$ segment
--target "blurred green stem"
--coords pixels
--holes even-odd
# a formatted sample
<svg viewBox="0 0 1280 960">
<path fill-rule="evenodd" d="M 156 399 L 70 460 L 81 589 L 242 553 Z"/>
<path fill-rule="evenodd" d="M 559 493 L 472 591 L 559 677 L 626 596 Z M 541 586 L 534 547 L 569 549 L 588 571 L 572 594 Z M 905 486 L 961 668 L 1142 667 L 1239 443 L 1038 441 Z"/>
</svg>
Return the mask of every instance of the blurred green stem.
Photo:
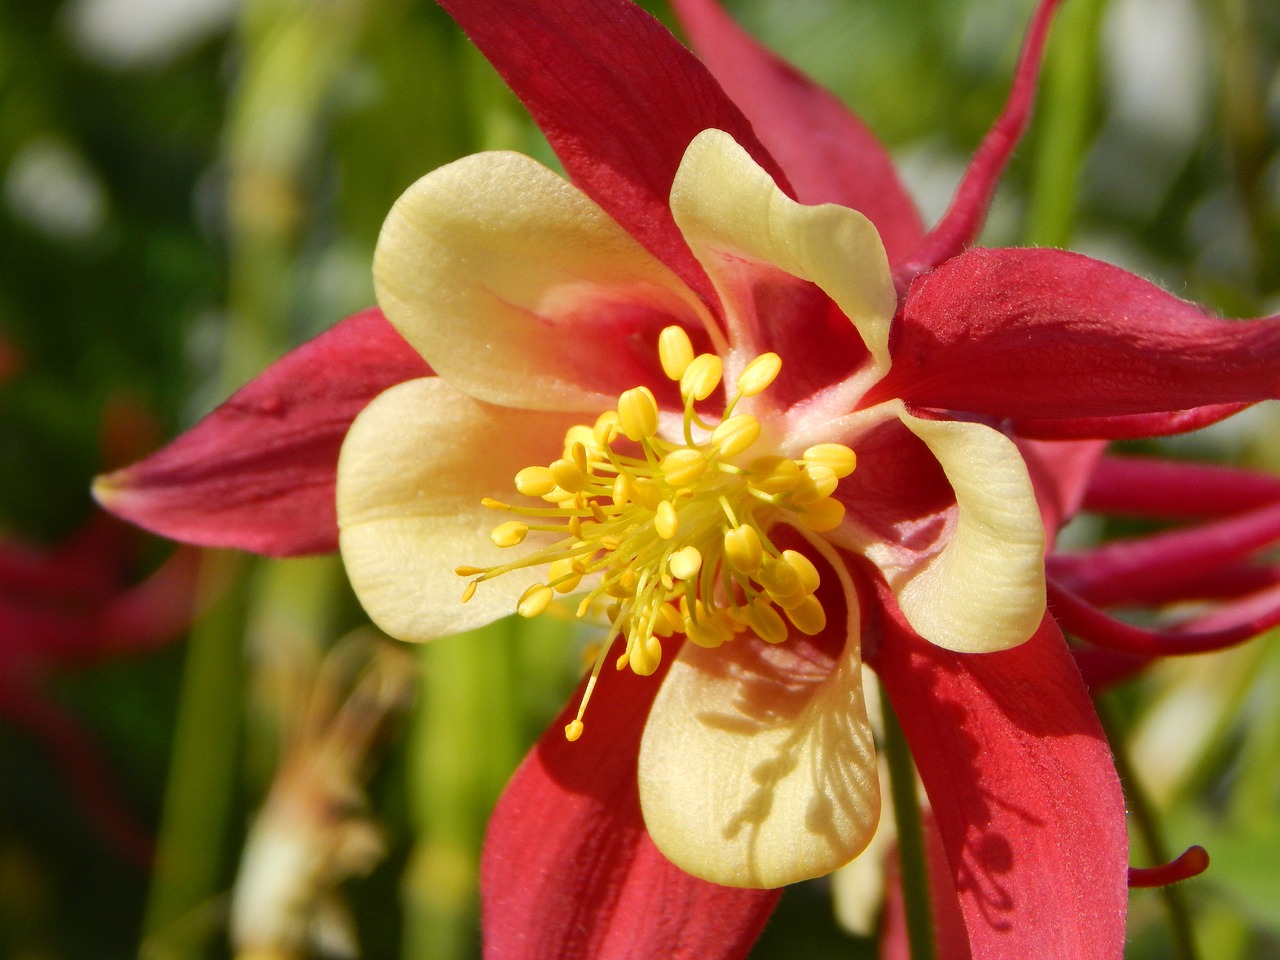
<svg viewBox="0 0 1280 960">
<path fill-rule="evenodd" d="M 1038 98 L 1035 146 L 1032 158 L 1030 198 L 1025 239 L 1029 245 L 1060 247 L 1068 245 L 1073 230 L 1080 173 L 1091 131 L 1097 81 L 1097 52 L 1100 21 L 1105 0 L 1074 0 L 1063 5 L 1054 26 Z"/>
<path fill-rule="evenodd" d="M 1152 805 L 1129 761 L 1125 738 L 1104 695 L 1095 698 L 1097 713 L 1112 749 L 1115 764 L 1124 793 L 1132 825 L 1141 839 L 1146 855 L 1153 864 L 1168 864 L 1172 858 Z M 1181 888 L 1176 883 L 1158 888 L 1158 893 L 1161 898 L 1168 916 L 1174 956 L 1178 960 L 1199 960 L 1189 909 Z"/>
<path fill-rule="evenodd" d="M 220 394 L 230 393 L 276 358 L 289 343 L 295 259 L 305 218 L 305 170 L 315 150 L 332 88 L 358 37 L 366 0 L 325 0 L 311 4 L 287 0 L 248 0 L 243 4 L 239 35 L 241 74 L 230 99 L 225 144 L 228 171 L 229 270 L 228 321 L 221 365 Z M 247 619 L 261 620 L 281 596 L 262 572 L 268 563 L 236 561 L 239 582 L 228 598 L 193 632 L 182 687 L 178 721 L 144 932 L 149 955 L 170 958 L 199 957 L 204 951 L 203 927 L 182 937 L 183 923 L 226 887 L 229 866 L 225 861 L 233 800 L 241 771 L 239 743 L 244 711 L 243 653 Z M 315 589 L 333 595 L 322 583 L 329 572 L 317 569 Z"/>
<path fill-rule="evenodd" d="M 908 744 L 883 685 L 880 698 L 884 720 L 884 754 L 889 768 L 891 797 L 897 829 L 901 884 L 911 960 L 934 960 L 936 952 L 928 872 L 928 863 L 919 801 L 917 796 L 916 775 Z"/>
</svg>

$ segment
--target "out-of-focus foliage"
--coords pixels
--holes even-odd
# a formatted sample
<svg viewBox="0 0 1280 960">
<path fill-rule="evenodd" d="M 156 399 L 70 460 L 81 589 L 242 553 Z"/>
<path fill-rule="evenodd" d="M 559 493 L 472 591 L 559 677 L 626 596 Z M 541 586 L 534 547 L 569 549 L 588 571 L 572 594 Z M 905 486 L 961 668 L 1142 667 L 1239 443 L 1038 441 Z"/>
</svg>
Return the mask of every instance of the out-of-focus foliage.
<svg viewBox="0 0 1280 960">
<path fill-rule="evenodd" d="M 88 479 L 117 454 L 107 410 L 127 401 L 171 437 L 281 350 L 373 300 L 368 265 L 381 220 L 397 194 L 429 169 L 479 148 L 510 147 L 551 159 L 524 113 L 448 19 L 426 0 L 0 0 L 0 392 L 0 538 L 34 548 L 62 541 L 92 516 Z M 185 849 L 178 803 L 203 787 L 173 780 L 199 769 L 227 793 L 205 823 L 190 887 L 156 883 L 102 839 L 38 733 L 0 718 L 0 956 L 79 959 L 135 956 L 145 935 L 147 957 L 228 955 L 227 912 L 245 828 L 275 775 L 284 677 L 363 619 L 331 564 L 254 564 L 196 643 L 43 677 L 39 689 L 90 733 L 132 812 L 173 856 Z M 1235 316 L 1280 310 L 1280 7 L 1268 0 L 1068 0 L 1038 119 L 1003 188 L 987 232 L 992 243 L 1063 243 L 1120 264 Z M 342 888 L 368 957 L 447 958 L 475 956 L 475 858 L 487 809 L 516 761 L 564 698 L 577 668 L 572 632 L 507 623 L 421 651 L 419 705 L 370 783 L 373 817 L 384 830 L 386 856 L 370 876 Z M 1280 956 L 1280 651 L 1264 640 L 1239 651 L 1168 666 L 1108 697 L 1108 708 L 1172 846 L 1203 842 L 1216 860 L 1210 874 L 1181 888 L 1206 958 Z M 843 96 L 893 148 L 927 217 L 940 213 L 964 163 L 1002 102 L 1032 0 L 742 0 L 727 5 L 757 35 Z M 755 957 L 872 957 L 875 948 L 836 929 L 825 883 L 791 889 Z M 1280 416 L 1263 408 L 1243 431 L 1229 425 L 1182 442 L 1194 455 L 1274 468 L 1280 463 Z M 1168 918 L 1156 893 L 1133 895 L 1133 957 L 1169 955 Z M 185 711 L 202 682 L 217 709 L 193 722 Z M 152 569 L 168 548 L 150 541 L 133 579 Z M 213 679 L 199 667 L 201 649 L 231 667 Z"/>
</svg>

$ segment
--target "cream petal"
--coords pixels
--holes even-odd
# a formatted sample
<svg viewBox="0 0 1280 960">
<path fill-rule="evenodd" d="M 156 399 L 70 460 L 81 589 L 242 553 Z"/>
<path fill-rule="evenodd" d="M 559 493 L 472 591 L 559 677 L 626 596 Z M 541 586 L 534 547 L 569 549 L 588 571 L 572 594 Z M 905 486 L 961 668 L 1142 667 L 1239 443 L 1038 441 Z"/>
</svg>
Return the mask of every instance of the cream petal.
<svg viewBox="0 0 1280 960">
<path fill-rule="evenodd" d="M 955 527 L 942 550 L 921 565 L 915 565 L 887 578 L 905 617 L 915 631 L 934 644 L 959 652 L 985 652 L 1009 648 L 1028 640 L 1040 623 L 1045 609 L 1044 528 L 1025 464 L 1012 440 L 980 423 L 925 420 L 900 412 L 901 421 L 927 445 L 938 460 L 955 493 L 958 507 Z"/>
<path fill-rule="evenodd" d="M 515 548 L 503 550 L 491 544 L 489 531 L 509 516 L 481 505 L 481 497 L 519 498 L 512 485 L 515 472 L 528 465 L 548 463 L 559 455 L 571 418 L 563 414 L 532 413 L 484 404 L 455 390 L 435 377 L 401 383 L 380 395 L 356 418 L 343 445 L 338 467 L 337 504 L 341 553 L 353 588 L 371 618 L 387 633 L 402 640 L 423 641 L 477 627 L 513 612 L 517 598 L 539 573 L 518 571 L 481 584 L 474 597 L 465 604 L 460 601 L 467 581 L 454 572 L 457 565 L 489 566 L 516 560 Z"/>
<path fill-rule="evenodd" d="M 720 294 L 735 343 L 753 354 L 759 350 L 752 305 L 744 303 L 737 278 L 745 261 L 774 268 L 819 286 L 855 326 L 881 373 L 889 367 L 888 328 L 896 307 L 896 295 L 883 246 L 875 227 L 861 213 L 833 204 L 807 206 L 793 202 L 726 132 L 706 129 L 689 144 L 673 185 L 671 207 L 677 223 Z"/>
<path fill-rule="evenodd" d="M 794 638 L 776 646 L 742 638 L 712 650 L 686 643 L 664 680 L 644 729 L 639 758 L 640 796 L 646 827 L 659 849 L 678 866 L 696 876 L 728 886 L 771 888 L 829 873 L 859 855 L 874 834 L 880 806 L 874 747 L 863 695 L 856 613 L 850 615 L 851 638 L 834 664 Z"/>
<path fill-rule="evenodd" d="M 495 152 L 465 157 L 420 179 L 396 202 L 384 225 L 375 254 L 374 274 L 379 304 L 395 327 L 424 356 L 435 372 L 459 389 L 489 402 L 532 409 L 589 409 L 612 403 L 620 391 L 648 381 L 657 367 L 657 335 L 661 328 L 677 321 L 695 330 L 710 323 L 704 307 L 684 284 L 575 187 L 530 158 L 515 153 Z"/>
</svg>

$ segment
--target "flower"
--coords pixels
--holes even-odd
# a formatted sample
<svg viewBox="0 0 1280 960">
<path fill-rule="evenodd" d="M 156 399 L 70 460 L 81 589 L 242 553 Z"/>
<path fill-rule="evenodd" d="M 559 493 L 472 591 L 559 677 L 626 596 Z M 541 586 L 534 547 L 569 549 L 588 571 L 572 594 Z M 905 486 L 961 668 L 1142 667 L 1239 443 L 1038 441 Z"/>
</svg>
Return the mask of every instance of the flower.
<svg viewBox="0 0 1280 960">
<path fill-rule="evenodd" d="M 752 888 L 817 874 L 856 854 L 875 820 L 874 777 L 855 666 L 863 655 L 883 680 L 928 792 L 974 955 L 1120 956 L 1127 866 L 1123 803 L 1105 740 L 1058 624 L 1044 613 L 1042 554 L 1083 499 L 1105 440 L 1188 430 L 1280 392 L 1280 320 L 1220 321 L 1117 268 L 1060 250 L 970 250 L 1002 168 L 1025 124 L 1053 1 L 1039 5 L 1006 109 L 975 156 L 947 215 L 925 233 L 882 148 L 845 109 L 739 32 L 710 0 L 674 4 L 706 67 L 626 0 L 445 0 L 447 8 L 525 102 L 562 160 L 571 184 L 513 154 L 467 158 L 427 177 L 396 206 L 378 250 L 379 300 L 392 324 L 426 361 L 412 359 L 378 313 L 353 318 L 278 365 L 156 458 L 103 480 L 98 494 L 109 507 L 170 534 L 285 553 L 332 544 L 332 520 L 309 509 L 272 521 L 270 506 L 321 502 L 333 488 L 333 462 L 346 419 L 373 397 L 343 443 L 338 500 L 344 557 L 367 608 L 390 632 L 419 640 L 548 603 L 575 578 L 620 602 L 608 621 L 627 637 L 626 672 L 601 670 L 585 717 L 576 699 L 558 722 L 577 742 L 555 727 L 517 772 L 492 819 L 482 867 L 488 951 L 495 956 L 611 955 L 617 949 L 672 956 L 742 956 L 777 895 Z M 552 498 L 546 524 L 510 492 Z M 710 885 L 670 866 L 654 844 L 689 870 L 742 888 Z M 515 550 L 557 568 L 532 580 Z M 456 567 L 480 582 L 466 605 Z M 695 642 L 663 641 L 666 628 Z"/>
<path fill-rule="evenodd" d="M 196 594 L 198 551 L 180 547 L 141 582 L 131 582 L 130 571 L 140 553 L 139 533 L 99 510 L 94 512 L 79 528 L 55 546 L 36 545 L 11 536 L 0 536 L 0 718 L 38 736 L 50 753 L 88 820 L 119 853 L 140 864 L 150 860 L 152 843 L 147 830 L 130 810 L 94 738 L 44 690 L 46 683 L 61 672 L 161 648 L 181 636 L 201 610 Z M 108 460 L 118 462 L 121 454 L 135 455 L 155 437 L 147 415 L 129 403 L 110 403 L 103 424 L 103 444 Z"/>
</svg>

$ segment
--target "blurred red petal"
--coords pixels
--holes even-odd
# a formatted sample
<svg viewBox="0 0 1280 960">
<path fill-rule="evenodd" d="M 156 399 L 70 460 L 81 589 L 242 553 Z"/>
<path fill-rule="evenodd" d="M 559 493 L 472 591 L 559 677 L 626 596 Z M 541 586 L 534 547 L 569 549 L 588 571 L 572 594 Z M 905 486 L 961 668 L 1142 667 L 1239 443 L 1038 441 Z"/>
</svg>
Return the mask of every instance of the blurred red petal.
<svg viewBox="0 0 1280 960">
<path fill-rule="evenodd" d="M 867 398 L 867 402 L 899 396 L 916 405 L 1016 419 L 1108 417 L 1176 411 L 1213 404 L 1249 403 L 1280 396 L 1280 317 L 1243 322 L 1219 320 L 1126 271 L 1074 253 L 1047 249 L 972 249 L 912 284 L 893 346 L 894 368 Z"/>
<path fill-rule="evenodd" d="M 186 433 L 143 461 L 99 479 L 94 493 L 108 511 L 171 539 L 207 546 L 233 547 L 274 556 L 287 556 L 336 550 L 337 542 L 334 490 L 338 454 L 349 424 L 370 400 L 394 384 L 431 373 L 424 362 L 375 308 L 343 320 L 326 332 L 284 356 Z"/>
<path fill-rule="evenodd" d="M 1095 512 L 1126 516 L 1188 519 L 1221 516 L 1255 508 L 1280 499 L 1280 477 L 1268 473 L 1218 465 L 1194 463 L 1143 457 L 1104 457 L 1091 477 L 1084 501 L 1084 508 Z"/>
<path fill-rule="evenodd" d="M 672 7 L 698 55 L 751 122 L 762 143 L 779 163 L 796 190 L 796 199 L 805 204 L 836 203 L 858 210 L 874 223 L 894 266 L 919 244 L 924 232 L 916 208 L 900 181 L 889 154 L 860 119 L 850 112 L 838 99 L 755 41 L 729 17 L 715 0 L 674 0 Z"/>
<path fill-rule="evenodd" d="M 1047 617 L 1036 635 L 1019 647 L 991 654 L 958 655 L 927 643 L 891 620 L 873 662 L 901 720 L 945 843 L 974 958 L 1035 957 L 1045 960 L 1117 960 L 1123 955 L 1128 862 L 1124 801 L 1106 741 L 1076 667 L 1055 624 Z"/>
<path fill-rule="evenodd" d="M 786 190 L 785 177 L 756 138 L 750 124 L 700 62 L 645 10 L 626 0 L 439 0 L 528 108 L 574 182 L 623 227 L 710 303 L 716 302 L 705 274 L 694 258 L 670 214 L 669 198 L 674 176 L 688 144 L 700 131 L 713 128 L 728 132 Z"/>
<path fill-rule="evenodd" d="M 491 817 L 480 867 L 486 960 L 616 960 L 657 957 L 667 960 L 735 960 L 746 956 L 778 900 L 779 891 L 727 888 L 694 878 L 675 867 L 656 850 L 642 823 L 636 777 L 639 739 L 664 669 L 648 679 L 606 669 L 593 695 L 582 739 L 567 743 L 562 728 L 576 714 L 576 696 L 516 772 Z"/>
<path fill-rule="evenodd" d="M 86 818 L 119 854 L 141 867 L 146 867 L 151 860 L 154 844 L 149 831 L 130 810 L 109 769 L 100 749 L 75 720 L 35 691 L 0 677 L 0 716 L 26 729 L 47 747 Z"/>
<path fill-rule="evenodd" d="M 1273 504 L 1208 523 L 1131 538 L 1114 540 L 1089 550 L 1056 553 L 1050 561 L 1051 574 L 1062 586 L 1093 604 L 1104 606 L 1141 600 L 1157 590 L 1162 596 L 1198 581 L 1205 573 L 1250 557 L 1280 540 L 1280 503 Z"/>
</svg>

